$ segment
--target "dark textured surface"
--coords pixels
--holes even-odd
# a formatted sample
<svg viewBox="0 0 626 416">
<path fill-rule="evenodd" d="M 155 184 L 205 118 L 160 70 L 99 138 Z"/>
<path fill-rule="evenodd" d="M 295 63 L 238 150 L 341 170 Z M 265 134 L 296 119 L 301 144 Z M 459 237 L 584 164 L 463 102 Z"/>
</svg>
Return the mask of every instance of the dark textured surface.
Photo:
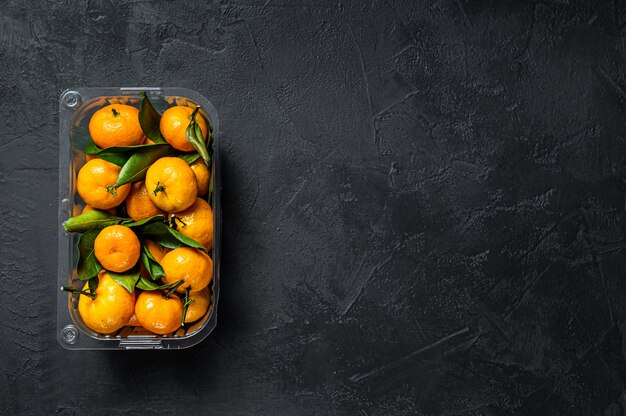
<svg viewBox="0 0 626 416">
<path fill-rule="evenodd" d="M 624 335 L 626 329 L 625 284 L 626 5 L 619 1 L 485 1 L 445 0 L 303 1 L 171 2 L 167 1 L 9 2 L 0 10 L 0 284 L 0 368 L 0 411 L 2 415 L 208 415 L 626 415 Z M 54 311 L 57 214 L 57 97 L 69 86 L 170 85 L 191 87 L 209 98 L 219 110 L 223 127 L 224 203 L 224 252 L 222 294 L 217 330 L 197 348 L 177 352 L 69 352 L 56 345 Z"/>
</svg>

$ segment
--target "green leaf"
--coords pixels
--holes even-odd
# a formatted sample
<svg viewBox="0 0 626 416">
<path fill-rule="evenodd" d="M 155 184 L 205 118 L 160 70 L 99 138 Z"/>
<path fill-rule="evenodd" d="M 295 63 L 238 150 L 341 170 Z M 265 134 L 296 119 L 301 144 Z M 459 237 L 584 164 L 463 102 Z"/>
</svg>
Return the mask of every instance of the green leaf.
<svg viewBox="0 0 626 416">
<path fill-rule="evenodd" d="M 159 290 L 159 285 L 156 284 L 148 280 L 143 277 L 140 277 L 139 281 L 137 282 L 136 287 L 142 290 L 150 291 L 153 290 Z"/>
<path fill-rule="evenodd" d="M 183 282 L 182 280 L 168 284 L 158 285 L 148 280 L 141 276 L 137 283 L 136 287 L 142 290 L 152 291 L 153 290 L 167 290 L 178 287 Z"/>
<path fill-rule="evenodd" d="M 96 154 L 100 151 L 103 150 L 97 146 L 93 141 L 92 139 L 88 139 L 90 140 L 85 144 L 84 151 L 87 154 Z"/>
<path fill-rule="evenodd" d="M 164 270 L 160 264 L 156 260 L 152 255 L 146 246 L 142 242 L 141 249 L 140 260 L 146 269 L 149 273 L 153 280 L 159 279 L 165 276 Z"/>
<path fill-rule="evenodd" d="M 196 248 L 201 250 L 207 252 L 206 248 L 199 243 L 171 228 L 163 222 L 153 222 L 137 227 L 136 231 L 142 238 L 149 239 L 167 248 L 171 248 L 173 249 L 186 246 Z"/>
<path fill-rule="evenodd" d="M 174 154 L 174 149 L 168 145 L 159 144 L 137 150 L 128 160 L 121 169 L 117 180 L 114 186 L 117 188 L 127 183 L 139 181 L 143 180 L 149 167 L 157 160 L 165 156 Z"/>
<path fill-rule="evenodd" d="M 77 274 L 81 280 L 86 280 L 98 275 L 102 267 L 95 256 L 94 249 L 94 242 L 101 230 L 92 230 L 86 232 L 80 236 L 78 243 L 79 257 L 77 267 Z"/>
<path fill-rule="evenodd" d="M 194 152 L 195 153 L 182 153 L 177 156 L 182 159 L 186 162 L 186 163 L 190 165 L 196 161 L 200 156 L 198 153 Z"/>
<path fill-rule="evenodd" d="M 209 128 L 207 136 L 207 146 L 209 153 L 211 156 L 212 158 L 213 152 L 213 132 L 212 128 Z M 211 126 L 207 123 L 208 126 L 210 127 Z"/>
<path fill-rule="evenodd" d="M 160 123 L 161 116 L 153 107 L 145 92 L 141 92 L 142 100 L 139 112 L 139 121 L 144 135 L 146 136 L 155 143 L 166 143 L 166 141 L 161 134 L 159 125 Z"/>
<path fill-rule="evenodd" d="M 72 217 L 63 223 L 64 229 L 69 232 L 76 232 L 83 233 L 92 230 L 100 230 L 108 226 L 114 225 L 122 223 L 126 219 L 115 216 L 100 210 L 92 210 L 80 215 Z"/>
<path fill-rule="evenodd" d="M 196 117 L 200 108 L 198 105 L 194 110 L 191 115 L 191 120 L 186 130 L 186 138 L 189 143 L 195 148 L 209 167 L 211 158 L 208 152 L 205 141 L 200 128 L 196 121 Z"/>
<path fill-rule="evenodd" d="M 108 271 L 109 276 L 117 283 L 122 286 L 126 289 L 131 293 L 133 293 L 136 284 L 140 277 L 140 272 L 139 267 L 136 266 L 131 269 L 125 272 L 121 273 L 117 273 Z"/>
<path fill-rule="evenodd" d="M 99 149 L 95 144 L 91 138 L 86 128 L 82 129 L 76 127 L 71 129 L 70 136 L 74 147 L 88 154 L 92 154 L 94 149 Z"/>
<path fill-rule="evenodd" d="M 126 163 L 131 156 L 140 149 L 149 148 L 161 145 L 149 144 L 141 144 L 143 145 L 129 146 L 114 146 L 104 149 L 102 149 L 97 152 L 97 156 L 102 159 L 121 167 Z"/>
<path fill-rule="evenodd" d="M 90 278 L 88 281 L 88 286 L 90 293 L 94 294 L 96 290 L 99 283 L 99 279 L 98 276 L 97 276 Z"/>
<path fill-rule="evenodd" d="M 160 214 L 155 216 L 144 219 L 138 221 L 130 222 L 123 223 L 122 225 L 132 228 L 133 227 L 138 227 L 151 222 L 162 221 L 164 221 L 164 215 Z"/>
</svg>

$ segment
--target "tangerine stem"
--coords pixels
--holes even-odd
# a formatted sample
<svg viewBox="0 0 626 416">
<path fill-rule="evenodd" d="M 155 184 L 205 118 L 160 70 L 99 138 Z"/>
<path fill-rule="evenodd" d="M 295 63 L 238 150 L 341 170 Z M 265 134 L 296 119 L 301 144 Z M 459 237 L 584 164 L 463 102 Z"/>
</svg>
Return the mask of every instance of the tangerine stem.
<svg viewBox="0 0 626 416">
<path fill-rule="evenodd" d="M 189 297 L 190 288 L 188 287 L 186 290 L 185 296 L 183 313 L 181 326 L 183 326 L 183 328 L 185 324 L 186 314 L 189 306 L 195 302 L 194 298 L 190 300 Z"/>
<path fill-rule="evenodd" d="M 79 293 L 78 294 L 90 297 L 91 299 L 95 299 L 96 298 L 96 294 L 82 290 L 79 290 L 72 287 L 67 286 L 63 286 L 62 288 L 61 286 L 61 290 L 69 292 L 73 294 Z"/>
<path fill-rule="evenodd" d="M 165 299 L 169 299 L 169 297 L 178 287 L 184 283 L 184 279 L 182 279 L 177 282 L 173 284 L 173 285 L 169 290 L 168 292 L 167 292 L 163 295 Z"/>
<path fill-rule="evenodd" d="M 177 220 L 184 225 L 182 226 L 184 227 L 188 225 L 179 217 L 174 214 L 172 214 L 172 216 L 170 219 L 170 224 L 175 231 L 177 228 L 176 220 Z"/>
<path fill-rule="evenodd" d="M 115 108 L 112 108 L 113 116 L 115 117 L 119 116 L 120 113 L 115 110 Z"/>
<path fill-rule="evenodd" d="M 117 196 L 117 193 L 115 185 L 107 185 L 106 188 L 107 192 L 114 196 Z"/>
<path fill-rule="evenodd" d="M 153 195 L 158 196 L 156 195 L 160 192 L 166 193 L 165 191 L 165 187 L 159 182 L 157 182 L 157 184 L 153 192 Z"/>
</svg>

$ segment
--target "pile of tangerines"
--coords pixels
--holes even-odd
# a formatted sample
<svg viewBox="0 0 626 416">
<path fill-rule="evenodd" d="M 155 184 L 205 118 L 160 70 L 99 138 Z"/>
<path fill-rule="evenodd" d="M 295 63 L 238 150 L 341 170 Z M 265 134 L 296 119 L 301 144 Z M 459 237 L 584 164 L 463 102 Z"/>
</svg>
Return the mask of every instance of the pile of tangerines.
<svg viewBox="0 0 626 416">
<path fill-rule="evenodd" d="M 64 223 L 66 231 L 81 233 L 78 245 L 77 277 L 86 282 L 82 288 L 62 287 L 78 297 L 78 311 L 84 324 L 92 330 L 102 334 L 112 334 L 126 326 L 141 326 L 154 334 L 172 334 L 186 324 L 197 321 L 206 315 L 211 303 L 210 285 L 213 275 L 213 263 L 210 256 L 213 239 L 213 211 L 211 205 L 211 127 L 198 107 L 188 104 L 171 106 L 159 115 L 144 93 L 139 109 L 129 104 L 110 104 L 101 108 L 92 115 L 88 125 L 89 137 L 85 145 L 86 163 L 78 170 L 75 189 L 85 205 L 80 215 L 76 215 Z"/>
</svg>

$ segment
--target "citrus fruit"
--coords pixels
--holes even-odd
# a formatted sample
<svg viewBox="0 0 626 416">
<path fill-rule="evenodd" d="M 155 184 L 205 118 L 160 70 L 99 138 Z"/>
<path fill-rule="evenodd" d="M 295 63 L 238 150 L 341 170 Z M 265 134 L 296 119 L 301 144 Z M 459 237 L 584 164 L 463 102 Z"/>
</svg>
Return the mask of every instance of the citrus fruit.
<svg viewBox="0 0 626 416">
<path fill-rule="evenodd" d="M 198 292 L 191 292 L 189 295 L 189 299 L 194 301 L 188 306 L 187 311 L 185 317 L 185 322 L 188 323 L 196 321 L 203 317 L 207 311 L 210 304 L 210 292 L 208 287 Z"/>
<path fill-rule="evenodd" d="M 102 272 L 99 276 L 99 282 L 95 292 L 95 298 L 93 299 L 87 296 L 81 295 L 78 304 L 78 310 L 81 317 L 86 326 L 95 331 L 104 334 L 109 334 L 114 332 L 126 325 L 133 314 L 135 302 L 135 293 L 131 294 L 123 287 L 112 280 L 108 273 Z M 86 283 L 83 290 L 88 292 L 88 283 Z"/>
<path fill-rule="evenodd" d="M 186 140 L 186 130 L 191 120 L 191 114 L 195 110 L 187 106 L 173 106 L 166 110 L 161 117 L 160 124 L 160 129 L 161 133 L 167 142 L 173 147 L 182 151 L 191 152 L 196 149 Z M 196 121 L 201 130 L 203 139 L 207 138 L 207 126 L 205 121 L 202 116 L 198 113 L 195 118 Z"/>
<path fill-rule="evenodd" d="M 196 177 L 198 188 L 198 195 L 204 195 L 208 192 L 209 188 L 210 177 L 211 173 L 210 173 L 206 164 L 203 159 L 198 159 L 190 165 L 190 166 Z"/>
<path fill-rule="evenodd" d="M 96 208 L 93 207 L 89 205 L 87 205 L 83 208 L 82 213 L 83 214 L 96 209 Z M 116 209 L 114 208 L 110 208 L 112 209 L 102 210 L 113 215 L 116 215 Z"/>
<path fill-rule="evenodd" d="M 148 196 L 148 192 L 144 182 L 140 181 L 132 184 L 131 189 L 126 199 L 126 210 L 128 215 L 135 221 L 137 221 L 161 214 L 165 213 L 157 207 Z"/>
<path fill-rule="evenodd" d="M 145 139 L 138 118 L 139 112 L 137 108 L 128 105 L 120 104 L 113 104 L 104 107 L 94 113 L 89 122 L 89 130 L 91 137 L 95 144 L 102 148 L 107 148 L 113 146 L 129 146 L 142 144 Z"/>
<path fill-rule="evenodd" d="M 163 157 L 154 162 L 148 169 L 146 174 L 145 183 L 149 197 L 156 206 L 167 212 L 176 212 L 184 210 L 193 204 L 197 196 L 197 184 L 195 176 L 188 164 L 180 158 L 176 157 Z"/>
<path fill-rule="evenodd" d="M 135 313 L 133 313 L 129 319 L 127 326 L 133 326 L 131 327 L 141 326 L 141 325 L 138 320 Z"/>
<path fill-rule="evenodd" d="M 212 248 L 213 232 L 213 212 L 211 206 L 203 199 L 197 198 L 193 205 L 183 211 L 176 213 L 173 220 L 176 225 L 176 230 L 201 244 L 208 250 Z"/>
<path fill-rule="evenodd" d="M 158 263 L 160 263 L 165 255 L 170 250 L 156 243 L 151 240 L 144 240 L 144 244 L 150 253 Z"/>
<path fill-rule="evenodd" d="M 164 282 L 168 284 L 174 283 L 180 280 L 185 280 L 177 289 L 177 292 L 183 293 L 187 287 L 192 292 L 200 291 L 208 286 L 212 278 L 213 272 L 213 264 L 211 258 L 205 253 L 197 249 L 186 247 L 181 247 L 173 250 L 165 255 L 161 261 L 161 265 L 165 273 Z"/>
<path fill-rule="evenodd" d="M 98 158 L 88 162 L 80 169 L 77 179 L 77 191 L 86 204 L 90 205 L 94 208 L 105 210 L 115 207 L 123 202 L 130 190 L 131 184 L 126 184 L 116 188 L 113 186 L 117 180 L 121 168 L 113 164 Z"/>
<path fill-rule="evenodd" d="M 173 332 L 179 328 L 182 323 L 183 305 L 180 299 L 176 295 L 172 295 L 166 299 L 161 291 L 144 291 L 138 297 L 135 306 L 135 313 L 138 321 L 144 328 L 154 333 L 163 335 Z"/>
<path fill-rule="evenodd" d="M 105 269 L 120 273 L 128 270 L 136 264 L 140 256 L 140 244 L 139 240 L 135 234 L 130 228 L 119 225 L 113 225 L 102 229 L 94 241 L 94 253 L 97 259 Z"/>
</svg>

